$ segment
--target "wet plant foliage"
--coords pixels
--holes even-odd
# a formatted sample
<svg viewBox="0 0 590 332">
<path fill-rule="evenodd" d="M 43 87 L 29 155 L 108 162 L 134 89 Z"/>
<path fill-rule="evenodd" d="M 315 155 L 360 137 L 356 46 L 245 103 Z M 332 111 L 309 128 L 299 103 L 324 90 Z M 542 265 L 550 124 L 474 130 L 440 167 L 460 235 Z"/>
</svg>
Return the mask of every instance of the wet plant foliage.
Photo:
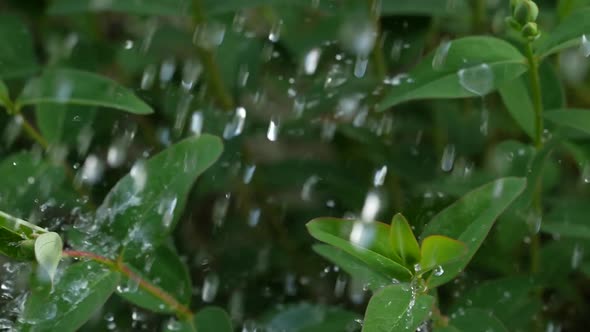
<svg viewBox="0 0 590 332">
<path fill-rule="evenodd" d="M 437 332 L 584 331 L 590 323 L 590 266 L 586 246 L 590 246 L 590 0 L 103 0 L 0 0 L 0 331 L 361 332 L 433 331 Z"/>
</svg>

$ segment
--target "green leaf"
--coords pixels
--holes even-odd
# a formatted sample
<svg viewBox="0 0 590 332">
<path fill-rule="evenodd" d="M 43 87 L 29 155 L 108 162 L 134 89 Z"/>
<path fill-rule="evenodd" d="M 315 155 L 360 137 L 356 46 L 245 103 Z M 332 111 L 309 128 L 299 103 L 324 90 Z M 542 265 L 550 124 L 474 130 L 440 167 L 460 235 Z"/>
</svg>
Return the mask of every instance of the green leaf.
<svg viewBox="0 0 590 332">
<path fill-rule="evenodd" d="M 1 79 L 0 81 L 0 106 L 5 107 L 9 105 L 10 103 L 10 98 L 9 94 L 8 89 L 5 84 Z"/>
<path fill-rule="evenodd" d="M 0 254 L 4 255 L 10 258 L 21 261 L 31 261 L 35 260 L 35 249 L 34 251 L 35 242 L 34 237 L 39 234 L 45 234 L 47 231 L 35 225 L 12 216 L 0 211 Z"/>
<path fill-rule="evenodd" d="M 398 263 L 400 259 L 393 251 L 389 239 L 389 225 L 378 222 L 367 223 L 356 220 L 348 220 L 332 218 L 318 218 L 307 223 L 308 232 L 316 239 L 334 246 L 361 260 L 372 269 L 391 278 L 405 281 L 411 279 L 411 272 L 406 268 Z M 356 243 L 351 242 L 351 237 L 356 239 Z"/>
<path fill-rule="evenodd" d="M 0 15 L 0 39 L 2 42 L 0 45 L 0 79 L 4 79 L 22 77 L 34 74 L 38 69 L 37 61 L 34 54 L 32 37 L 27 28 L 17 16 L 11 15 Z"/>
<path fill-rule="evenodd" d="M 424 294 L 416 294 L 408 284 L 399 284 L 390 286 L 384 288 L 375 294 L 370 300 L 365 314 L 362 332 L 382 332 L 415 331 L 429 316 L 435 300 L 432 296 Z"/>
<path fill-rule="evenodd" d="M 224 146 L 219 138 L 209 135 L 202 135 L 185 139 L 171 146 L 148 160 L 140 167 L 124 177 L 113 187 L 97 211 L 96 223 L 102 232 L 90 234 L 93 239 L 85 239 L 97 245 L 91 251 L 111 256 L 118 245 L 123 244 L 125 257 L 132 260 L 147 249 L 158 246 L 171 233 L 182 213 L 188 194 L 197 178 L 218 159 L 222 152 Z M 112 238 L 106 246 L 98 245 L 106 240 L 106 234 Z"/>
<path fill-rule="evenodd" d="M 576 46 L 581 43 L 583 35 L 590 33 L 590 8 L 587 8 L 578 10 L 566 18 L 552 31 L 543 35 L 535 44 L 535 52 L 539 57 L 544 57 L 560 51 L 564 49 Z"/>
<path fill-rule="evenodd" d="M 283 306 L 279 309 L 274 309 L 269 312 L 264 314 L 260 320 L 265 330 L 272 331 L 315 332 L 330 331 L 344 331 L 360 317 L 356 313 L 340 308 L 323 305 L 304 303 Z"/>
<path fill-rule="evenodd" d="M 124 0 L 100 2 L 93 0 L 59 0 L 52 2 L 48 9 L 48 13 L 52 15 L 68 15 L 87 12 L 99 12 L 106 11 L 117 12 L 140 15 L 155 15 L 170 16 L 185 15 L 189 12 L 191 4 L 190 0 Z"/>
<path fill-rule="evenodd" d="M 376 271 L 371 270 L 364 262 L 346 252 L 329 245 L 319 244 L 313 246 L 313 249 L 320 255 L 333 263 L 349 274 L 363 284 L 367 286 L 368 289 L 375 291 L 383 287 L 391 284 L 392 280 L 388 277 Z"/>
<path fill-rule="evenodd" d="M 198 311 L 192 322 L 182 321 L 177 321 L 173 320 L 167 323 L 163 328 L 163 332 L 232 332 L 233 330 L 231 320 L 227 313 L 221 308 L 214 306 L 209 306 Z"/>
<path fill-rule="evenodd" d="M 42 234 L 47 232 L 47 230 L 21 219 L 15 217 L 1 211 L 0 212 L 0 226 L 20 235 L 24 239 L 34 239 L 36 234 Z"/>
<path fill-rule="evenodd" d="M 527 74 L 513 80 L 506 81 L 501 85 L 499 87 L 499 93 L 508 111 L 514 120 L 527 135 L 532 138 L 535 138 L 534 111 L 533 105 L 527 86 Z"/>
<path fill-rule="evenodd" d="M 580 109 L 563 109 L 559 110 L 546 111 L 544 114 L 545 118 L 550 121 L 561 126 L 565 126 L 577 129 L 586 133 L 590 135 L 590 110 Z"/>
<path fill-rule="evenodd" d="M 163 290 L 172 296 L 180 303 L 188 307 L 190 303 L 192 292 L 191 280 L 187 268 L 176 252 L 165 246 L 161 246 L 153 254 L 149 254 L 149 257 L 144 256 L 128 264 L 133 271 L 144 280 L 148 281 L 155 286 Z M 167 313 L 172 313 L 176 308 L 169 307 L 167 303 L 140 288 L 136 280 L 124 278 L 121 285 L 117 290 L 117 294 L 136 305 L 154 312 Z"/>
<path fill-rule="evenodd" d="M 136 96 L 130 91 L 116 82 L 106 77 L 88 72 L 70 69 L 49 69 L 39 77 L 29 81 L 16 101 L 17 108 L 27 105 L 48 103 L 51 104 L 67 104 L 104 107 L 117 109 L 136 114 L 148 114 L 153 112 L 150 106 Z"/>
<path fill-rule="evenodd" d="M 464 243 L 441 235 L 431 235 L 424 239 L 421 246 L 421 253 L 420 268 L 422 273 L 426 272 L 436 267 L 459 259 L 467 252 L 467 248 Z"/>
<path fill-rule="evenodd" d="M 450 324 L 460 331 L 479 332 L 508 332 L 504 324 L 488 311 L 474 308 L 470 308 L 461 310 L 452 314 Z"/>
<path fill-rule="evenodd" d="M 517 49 L 505 41 L 491 37 L 468 37 L 452 41 L 449 45 L 443 46 L 424 59 L 408 73 L 408 78 L 398 85 L 391 87 L 385 96 L 383 102 L 379 105 L 379 109 L 383 110 L 402 102 L 419 99 L 448 98 L 462 98 L 488 94 L 506 82 L 516 78 L 526 71 L 527 67 L 525 58 Z"/>
<path fill-rule="evenodd" d="M 34 247 L 35 257 L 41 268 L 45 272 L 51 283 L 53 283 L 57 268 L 62 257 L 63 246 L 63 242 L 59 234 L 52 232 L 48 232 L 40 235 L 35 241 Z"/>
<path fill-rule="evenodd" d="M 83 129 L 91 127 L 97 111 L 91 107 L 77 105 L 55 104 L 43 103 L 36 106 L 35 112 L 39 128 L 42 135 L 49 144 L 65 143 L 70 146 L 77 146 L 79 137 Z"/>
<path fill-rule="evenodd" d="M 430 235 L 443 235 L 460 241 L 466 244 L 468 249 L 466 254 L 458 261 L 443 265 L 444 273 L 439 276 L 433 275 L 429 282 L 430 287 L 435 287 L 450 281 L 463 270 L 483 242 L 498 216 L 507 209 L 516 198 L 522 193 L 526 186 L 526 180 L 519 178 L 503 178 L 487 184 L 468 193 L 459 200 L 438 214 L 427 224 L 421 237 L 424 238 Z"/>
<path fill-rule="evenodd" d="M 435 16 L 452 16 L 467 15 L 469 8 L 466 2 L 462 0 L 450 2 L 435 0 L 423 0 L 419 1 L 413 0 L 399 0 L 395 1 L 384 1 L 381 6 L 381 12 L 383 16 L 388 15 L 412 15 Z"/>
<path fill-rule="evenodd" d="M 543 232 L 555 235 L 562 237 L 584 239 L 590 240 L 590 225 L 579 223 L 555 222 L 543 222 L 541 225 L 541 229 Z"/>
<path fill-rule="evenodd" d="M 27 296 L 19 322 L 18 331 L 55 331 L 72 332 L 76 331 L 98 311 L 104 304 L 114 291 L 119 281 L 119 274 L 111 271 L 94 262 L 83 262 L 69 265 L 60 277 L 58 277 L 51 293 L 33 291 Z"/>
<path fill-rule="evenodd" d="M 420 248 L 416 238 L 408 222 L 403 215 L 398 213 L 393 217 L 390 229 L 390 237 L 393 248 L 397 256 L 401 258 L 400 263 L 407 267 L 413 267 L 416 263 L 420 261 Z"/>
</svg>

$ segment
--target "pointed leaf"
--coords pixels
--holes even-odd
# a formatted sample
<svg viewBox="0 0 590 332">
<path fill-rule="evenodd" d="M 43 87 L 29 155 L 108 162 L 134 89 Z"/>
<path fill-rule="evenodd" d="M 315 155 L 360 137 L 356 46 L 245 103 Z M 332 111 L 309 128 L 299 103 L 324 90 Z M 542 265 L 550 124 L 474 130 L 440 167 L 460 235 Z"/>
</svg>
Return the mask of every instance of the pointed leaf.
<svg viewBox="0 0 590 332">
<path fill-rule="evenodd" d="M 111 190 L 97 211 L 95 222 L 91 227 L 99 227 L 103 232 L 90 232 L 83 242 L 80 237 L 72 243 L 86 250 L 110 256 L 120 250 L 118 246 L 123 245 L 126 260 L 132 260 L 150 248 L 157 247 L 170 233 L 174 228 L 182 213 L 188 195 L 196 179 L 220 157 L 223 147 L 220 138 L 209 135 L 203 135 L 185 139 L 173 145 L 146 161 L 141 167 L 137 167 L 119 181 Z M 92 248 L 86 248 L 88 242 Z"/>
<path fill-rule="evenodd" d="M 534 121 L 534 110 L 531 98 L 526 85 L 528 76 L 524 75 L 513 80 L 506 81 L 501 85 L 499 87 L 499 93 L 508 111 L 514 120 L 529 137 L 534 138 L 535 134 Z"/>
<path fill-rule="evenodd" d="M 390 237 L 393 249 L 402 260 L 400 263 L 407 267 L 413 267 L 413 265 L 420 261 L 420 248 L 416 238 L 408 222 L 403 215 L 398 213 L 393 218 L 390 228 Z"/>
<path fill-rule="evenodd" d="M 40 132 L 49 144 L 56 144 L 60 143 L 72 147 L 78 146 L 79 138 L 81 133 L 92 126 L 96 113 L 96 108 L 82 105 L 52 104 L 43 103 L 36 106 L 35 113 Z"/>
<path fill-rule="evenodd" d="M 323 257 L 327 259 L 349 274 L 363 284 L 367 286 L 371 291 L 375 291 L 383 287 L 391 284 L 392 280 L 388 277 L 376 271 L 371 270 L 364 262 L 349 254 L 335 247 L 329 245 L 319 244 L 313 246 L 313 250 Z"/>
<path fill-rule="evenodd" d="M 47 275 L 52 283 L 54 279 L 57 268 L 62 257 L 63 246 L 63 242 L 59 234 L 52 232 L 46 232 L 48 233 L 41 234 L 35 241 L 34 247 L 36 260 L 42 269 Z"/>
<path fill-rule="evenodd" d="M 444 235 L 458 240 L 466 244 L 468 249 L 467 254 L 457 261 L 443 265 L 444 274 L 431 277 L 429 284 L 431 288 L 445 283 L 451 280 L 464 269 L 483 242 L 498 216 L 508 208 L 517 197 L 522 193 L 526 186 L 526 180 L 521 178 L 503 178 L 487 184 L 468 193 L 459 200 L 439 213 L 427 224 L 421 238 L 431 235 Z"/>
<path fill-rule="evenodd" d="M 409 270 L 398 263 L 400 258 L 396 256 L 391 247 L 389 240 L 389 226 L 385 224 L 378 222 L 365 223 L 360 221 L 330 218 L 319 218 L 311 221 L 307 224 L 307 228 L 310 234 L 316 239 L 334 246 L 352 255 L 367 264 L 369 268 L 392 278 L 405 281 L 411 279 L 411 274 Z M 349 241 L 353 235 L 363 240 L 356 243 Z"/>
<path fill-rule="evenodd" d="M 46 233 L 47 231 L 35 225 L 0 211 L 0 254 L 18 260 L 31 261 L 35 260 L 35 253 L 34 246 L 35 240 L 33 240 L 35 235 Z"/>
<path fill-rule="evenodd" d="M 542 57 L 550 55 L 566 48 L 577 46 L 581 43 L 583 34 L 590 34 L 590 8 L 586 8 L 576 11 L 571 15 L 566 18 L 554 29 L 550 32 L 544 34 L 536 43 L 536 54 Z"/>
<path fill-rule="evenodd" d="M 440 235 L 433 235 L 425 238 L 422 243 L 421 250 L 421 258 L 420 262 L 421 272 L 426 272 L 438 266 L 451 262 L 460 258 L 467 253 L 467 248 L 465 244 L 459 241 Z"/>
<path fill-rule="evenodd" d="M 136 114 L 148 114 L 153 112 L 150 106 L 140 99 L 130 91 L 109 78 L 92 73 L 73 69 L 51 69 L 46 71 L 39 77 L 29 81 L 16 101 L 17 107 L 34 104 L 69 104 L 91 106 L 97 106 L 117 109 Z"/>
<path fill-rule="evenodd" d="M 447 50 L 438 50 L 424 59 L 413 69 L 408 73 L 408 77 L 400 84 L 390 88 L 379 108 L 383 110 L 405 101 L 434 98 L 462 98 L 488 94 L 506 82 L 516 78 L 526 71 L 527 67 L 524 57 L 517 49 L 505 41 L 491 37 L 467 37 L 450 42 Z M 433 63 L 435 55 L 440 58 L 439 63 L 433 69 Z"/>
<path fill-rule="evenodd" d="M 94 262 L 84 262 L 73 264 L 67 267 L 56 282 L 51 293 L 39 292 L 33 292 L 27 296 L 19 322 L 18 331 L 55 331 L 72 332 L 76 331 L 100 309 L 115 290 L 119 280 L 119 274 L 106 269 Z"/>
<path fill-rule="evenodd" d="M 408 284 L 399 284 L 390 286 L 384 288 L 375 294 L 370 300 L 366 310 L 362 332 L 383 332 L 414 331 L 429 317 L 435 300 L 432 296 L 424 294 L 415 294 Z"/>
<path fill-rule="evenodd" d="M 590 135 L 590 110 L 580 109 L 562 109 L 560 110 L 545 111 L 544 115 L 546 119 L 556 124 L 563 126 L 571 127 L 584 132 Z"/>
<path fill-rule="evenodd" d="M 28 29 L 18 17 L 14 15 L 8 15 L 2 14 L 0 17 L 0 39 L 3 43 L 0 43 L 0 79 L 4 79 L 28 76 L 34 73 L 38 70 L 38 66 L 33 47 L 33 43 L 31 35 Z"/>
<path fill-rule="evenodd" d="M 149 257 L 143 256 L 128 265 L 136 274 L 172 296 L 180 303 L 188 307 L 190 303 L 192 292 L 191 280 L 187 268 L 176 252 L 166 246 L 162 246 L 156 250 L 154 254 L 149 254 Z M 136 280 L 123 278 L 121 285 L 117 290 L 117 294 L 136 305 L 154 312 L 165 313 L 173 313 L 176 308 L 172 308 L 165 302 L 140 288 Z"/>
</svg>

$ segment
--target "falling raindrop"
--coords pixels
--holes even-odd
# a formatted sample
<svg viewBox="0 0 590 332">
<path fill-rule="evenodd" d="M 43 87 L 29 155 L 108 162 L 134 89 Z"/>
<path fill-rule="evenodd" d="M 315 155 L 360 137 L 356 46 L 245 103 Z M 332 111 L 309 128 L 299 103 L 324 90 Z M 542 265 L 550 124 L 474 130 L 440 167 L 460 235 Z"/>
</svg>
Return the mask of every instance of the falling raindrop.
<svg viewBox="0 0 590 332">
<path fill-rule="evenodd" d="M 203 282 L 202 293 L 201 295 L 202 301 L 208 303 L 213 302 L 217 294 L 220 282 L 219 276 L 214 272 L 210 272 L 206 274 Z"/>
<path fill-rule="evenodd" d="M 375 187 L 379 187 L 383 185 L 388 171 L 387 165 L 383 165 L 382 167 L 377 170 L 374 174 L 373 180 L 373 184 Z"/>
<path fill-rule="evenodd" d="M 223 136 L 226 139 L 230 139 L 234 137 L 239 136 L 243 131 L 247 113 L 245 108 L 240 106 L 236 108 L 235 113 L 231 121 L 226 125 L 224 129 Z"/>
<path fill-rule="evenodd" d="M 356 55 L 367 57 L 372 50 L 376 42 L 377 36 L 376 26 L 370 21 L 349 20 L 343 24 L 340 33 L 342 44 L 344 47 Z"/>
<path fill-rule="evenodd" d="M 585 34 L 581 37 L 580 50 L 583 55 L 583 56 L 588 57 L 590 56 L 590 42 Z"/>
<path fill-rule="evenodd" d="M 320 58 L 321 54 L 321 49 L 319 48 L 313 48 L 305 55 L 304 60 L 304 70 L 305 74 L 309 75 L 313 75 L 316 72 Z"/>
<path fill-rule="evenodd" d="M 444 67 L 447 56 L 452 44 L 449 40 L 443 40 L 437 49 L 433 58 L 432 63 L 432 68 L 435 70 L 440 70 Z"/>
<path fill-rule="evenodd" d="M 311 201 L 313 189 L 317 183 L 321 180 L 320 177 L 316 176 L 317 175 L 313 175 L 305 181 L 302 188 L 301 195 L 301 199 L 304 201 Z"/>
<path fill-rule="evenodd" d="M 176 62 L 174 58 L 169 58 L 165 60 L 161 63 L 159 75 L 160 83 L 163 86 L 167 84 L 173 77 L 176 70 Z"/>
<path fill-rule="evenodd" d="M 363 56 L 358 55 L 360 56 L 357 56 L 354 69 L 354 73 L 355 77 L 360 78 L 364 77 L 368 64 L 368 58 Z"/>
<path fill-rule="evenodd" d="M 203 69 L 201 63 L 198 61 L 193 59 L 189 59 L 185 61 L 182 72 L 182 76 L 181 85 L 185 91 L 190 91 L 194 86 L 201 74 Z"/>
<path fill-rule="evenodd" d="M 479 65 L 459 70 L 458 73 L 459 82 L 464 89 L 476 95 L 483 96 L 487 94 L 493 90 L 494 74 L 491 68 L 488 64 L 484 63 Z"/>
<path fill-rule="evenodd" d="M 200 25 L 196 28 L 193 36 L 193 43 L 197 45 L 206 49 L 212 49 L 220 45 L 223 41 L 225 34 L 226 28 L 224 24 L 217 22 L 213 22 L 209 21 Z"/>
<path fill-rule="evenodd" d="M 489 111 L 485 105 L 482 97 L 482 102 L 483 106 L 481 112 L 481 120 L 480 131 L 482 135 L 487 136 L 488 134 L 489 120 Z"/>
<path fill-rule="evenodd" d="M 369 191 L 365 199 L 361 214 L 361 219 L 364 221 L 373 221 L 377 215 L 381 207 L 381 199 L 379 195 L 376 191 Z"/>
<path fill-rule="evenodd" d="M 451 144 L 450 144 L 445 147 L 441 161 L 441 169 L 446 172 L 450 172 L 452 169 L 454 164 L 455 156 L 455 146 Z"/>
<path fill-rule="evenodd" d="M 574 247 L 571 259 L 571 265 L 572 269 L 578 269 L 583 259 L 584 253 L 584 248 L 577 243 L 576 243 Z"/>
<path fill-rule="evenodd" d="M 203 113 L 199 111 L 197 111 L 193 113 L 191 117 L 190 130 L 195 136 L 197 136 L 201 135 L 203 126 Z"/>
<path fill-rule="evenodd" d="M 283 24 L 283 20 L 279 20 L 273 24 L 270 31 L 268 36 L 268 40 L 274 43 L 278 42 L 280 38 L 281 30 Z"/>
<path fill-rule="evenodd" d="M 147 66 L 146 67 L 143 72 L 140 85 L 141 89 L 145 90 L 149 90 L 153 86 L 154 80 L 155 82 L 156 70 L 157 70 L 155 65 L 152 64 Z"/>
<path fill-rule="evenodd" d="M 260 220 L 261 210 L 260 208 L 254 208 L 250 210 L 248 216 L 248 225 L 251 227 L 256 227 L 258 224 Z"/>
<path fill-rule="evenodd" d="M 581 174 L 581 179 L 584 184 L 589 184 L 590 182 L 590 162 L 586 162 L 583 167 Z"/>
<path fill-rule="evenodd" d="M 215 201 L 213 206 L 212 217 L 213 223 L 216 228 L 220 228 L 223 224 L 228 211 L 231 195 L 230 193 L 226 193 Z"/>
<path fill-rule="evenodd" d="M 244 171 L 243 180 L 244 184 L 248 184 L 251 182 L 256 169 L 256 165 L 247 165 Z"/>
<path fill-rule="evenodd" d="M 279 118 L 274 116 L 269 120 L 269 125 L 267 131 L 267 139 L 272 142 L 276 141 L 278 138 L 279 131 L 280 129 L 280 125 Z"/>
<path fill-rule="evenodd" d="M 89 155 L 86 159 L 82 167 L 81 172 L 79 175 L 79 180 L 84 183 L 90 184 L 94 184 L 98 182 L 101 178 L 104 170 L 104 166 L 102 161 L 98 157 L 94 155 Z"/>
<path fill-rule="evenodd" d="M 162 216 L 162 223 L 166 228 L 170 227 L 174 219 L 174 214 L 178 201 L 177 197 L 175 196 L 170 198 L 164 199 L 160 201 L 157 212 Z"/>
<path fill-rule="evenodd" d="M 144 160 L 140 159 L 141 160 L 136 161 L 132 167 L 130 171 L 130 175 L 133 181 L 133 186 L 135 191 L 138 192 L 142 191 L 145 187 L 147 180 L 147 175 L 148 177 L 146 166 Z"/>
</svg>

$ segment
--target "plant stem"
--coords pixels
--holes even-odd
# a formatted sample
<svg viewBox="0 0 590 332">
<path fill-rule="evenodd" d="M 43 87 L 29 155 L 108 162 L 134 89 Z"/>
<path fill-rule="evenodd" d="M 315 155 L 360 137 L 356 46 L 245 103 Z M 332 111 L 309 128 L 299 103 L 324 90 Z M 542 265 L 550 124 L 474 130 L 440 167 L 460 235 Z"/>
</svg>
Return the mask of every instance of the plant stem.
<svg viewBox="0 0 590 332">
<path fill-rule="evenodd" d="M 376 73 L 380 81 L 384 81 L 383 80 L 387 74 L 387 67 L 383 53 L 382 36 L 381 30 L 380 15 L 380 8 L 377 7 L 380 6 L 380 1 L 376 0 L 370 0 L 369 3 L 371 15 L 376 34 L 376 40 L 375 45 L 372 51 L 373 61 L 374 59 Z"/>
<path fill-rule="evenodd" d="M 165 291 L 139 276 L 121 261 L 116 261 L 103 256 L 88 252 L 72 250 L 64 250 L 63 255 L 68 257 L 89 259 L 106 266 L 111 269 L 122 274 L 128 278 L 138 283 L 140 288 L 161 300 L 173 309 L 178 317 L 186 320 L 192 324 L 194 313 L 187 307 L 180 303 L 171 295 Z"/>
<path fill-rule="evenodd" d="M 543 110 L 541 90 L 539 75 L 539 64 L 538 59 L 534 54 L 530 40 L 525 46 L 526 55 L 529 66 L 530 80 L 530 84 L 533 102 L 535 127 L 535 133 L 534 142 L 538 153 L 543 147 L 543 133 L 544 129 L 543 120 Z M 538 227 L 536 218 L 542 218 L 542 186 L 540 182 L 543 180 L 541 175 L 533 193 L 533 211 L 535 220 L 533 222 L 535 223 L 533 233 L 531 238 L 530 255 L 530 268 L 533 273 L 538 272 L 540 259 L 539 255 L 540 247 L 540 240 L 538 232 Z"/>
<path fill-rule="evenodd" d="M 24 129 L 28 136 L 36 142 L 45 150 L 47 150 L 48 146 L 49 146 L 47 142 L 43 137 L 26 118 L 21 115 L 22 123 Z"/>
<path fill-rule="evenodd" d="M 208 84 L 218 103 L 224 110 L 232 110 L 234 104 L 231 95 L 226 89 L 213 53 L 209 50 L 198 45 L 196 47 L 197 53 L 207 73 Z M 201 28 L 205 22 L 205 16 L 204 16 L 200 0 L 192 0 L 192 12 L 194 27 L 195 30 Z"/>
</svg>

